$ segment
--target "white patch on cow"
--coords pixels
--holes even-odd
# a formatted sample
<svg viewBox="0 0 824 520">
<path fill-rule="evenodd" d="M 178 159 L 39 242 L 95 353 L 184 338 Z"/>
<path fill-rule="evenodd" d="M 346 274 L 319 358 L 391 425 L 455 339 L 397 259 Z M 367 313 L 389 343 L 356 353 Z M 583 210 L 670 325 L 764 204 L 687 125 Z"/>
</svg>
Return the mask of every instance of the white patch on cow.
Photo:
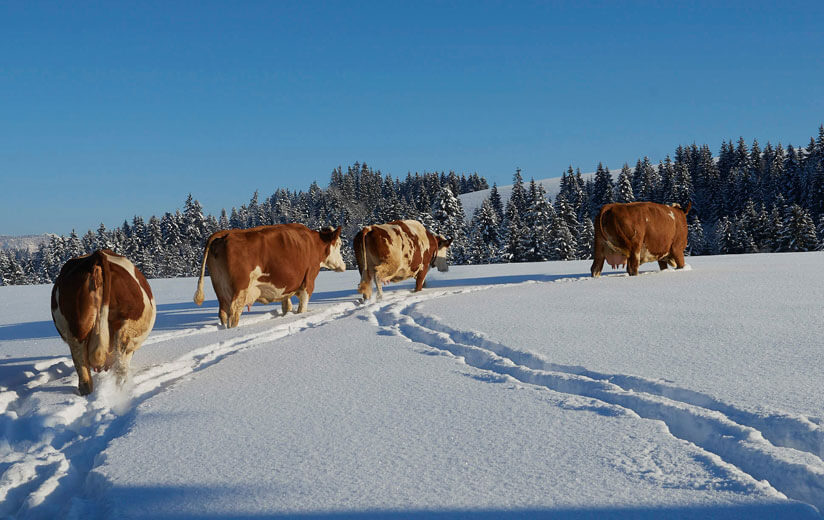
<svg viewBox="0 0 824 520">
<path fill-rule="evenodd" d="M 149 295 L 143 288 L 136 274 L 136 268 L 126 257 L 106 255 L 107 260 L 123 268 L 134 280 L 142 297 L 143 311 L 140 317 L 135 320 L 125 320 L 120 329 L 116 333 L 116 353 L 119 363 L 125 363 L 126 367 L 118 367 L 119 372 L 125 372 L 132 353 L 141 345 L 153 328 L 156 317 L 156 306 L 154 297 Z M 101 309 L 101 321 L 105 312 L 107 328 L 108 328 L 108 307 Z"/>
<path fill-rule="evenodd" d="M 137 277 L 135 273 L 135 266 L 127 258 L 119 256 L 114 256 L 103 253 L 106 257 L 110 263 L 116 264 L 123 268 L 127 273 L 129 273 L 138 285 L 140 288 L 140 284 Z"/>
<path fill-rule="evenodd" d="M 268 273 L 263 273 L 260 266 L 256 266 L 254 270 L 249 275 L 249 284 L 242 298 L 243 306 L 251 305 L 256 302 L 269 304 L 274 301 L 281 301 L 284 297 L 293 295 L 293 292 L 287 295 L 284 288 L 279 288 L 270 283 L 258 280 L 264 276 L 268 276 Z"/>
<path fill-rule="evenodd" d="M 675 219 L 674 215 L 672 211 L 669 211 L 669 215 L 671 219 L 675 220 Z"/>
<path fill-rule="evenodd" d="M 55 287 L 55 301 L 57 302 L 57 306 L 52 310 L 52 314 L 57 330 L 63 335 L 67 341 L 71 341 L 78 342 L 77 338 L 74 338 L 71 333 L 68 322 L 62 312 L 59 304 L 60 298 L 59 287 Z"/>
<path fill-rule="evenodd" d="M 332 270 L 339 272 L 343 272 L 347 269 L 340 250 L 341 246 L 341 240 L 339 237 L 331 246 L 329 255 L 321 262 L 320 266 Z"/>
</svg>

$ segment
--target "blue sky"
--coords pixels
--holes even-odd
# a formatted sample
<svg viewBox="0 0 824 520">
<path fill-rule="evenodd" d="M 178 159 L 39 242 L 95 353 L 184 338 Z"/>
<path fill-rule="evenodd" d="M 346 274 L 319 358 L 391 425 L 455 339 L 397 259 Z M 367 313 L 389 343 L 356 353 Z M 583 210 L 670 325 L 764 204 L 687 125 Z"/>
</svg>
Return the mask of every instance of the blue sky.
<svg viewBox="0 0 824 520">
<path fill-rule="evenodd" d="M 716 154 L 723 139 L 806 145 L 824 119 L 824 2 L 690 2 L 675 8 L 668 2 L 95 2 L 0 2 L 0 234 L 59 233 L 119 224 L 137 214 L 146 217 L 179 208 L 190 191 L 211 214 L 245 203 L 256 189 L 266 196 L 279 187 L 304 190 L 315 180 L 326 187 L 332 168 L 362 160 L 385 173 L 404 177 L 408 171 L 476 172 L 500 184 L 509 184 L 517 166 L 527 178 L 557 177 L 569 164 L 591 172 L 599 161 L 614 169 L 645 155 L 658 162 L 681 144 L 708 143 Z"/>
</svg>

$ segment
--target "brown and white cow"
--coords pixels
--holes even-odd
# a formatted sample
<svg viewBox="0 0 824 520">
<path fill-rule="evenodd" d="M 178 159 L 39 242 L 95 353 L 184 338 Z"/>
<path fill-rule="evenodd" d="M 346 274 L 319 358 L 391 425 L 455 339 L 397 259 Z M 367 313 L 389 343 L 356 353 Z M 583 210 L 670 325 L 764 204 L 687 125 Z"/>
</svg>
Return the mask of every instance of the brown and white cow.
<svg viewBox="0 0 824 520">
<path fill-rule="evenodd" d="M 379 299 L 383 297 L 382 285 L 389 282 L 396 282 L 416 277 L 416 292 L 422 289 L 426 276 L 431 266 L 436 266 L 439 271 L 448 271 L 446 254 L 452 240 L 429 232 L 420 222 L 413 220 L 400 220 L 378 225 L 366 226 L 357 233 L 353 241 L 355 256 L 361 276 L 357 289 L 367 301 L 371 296 L 371 283 L 373 278 Z"/>
<path fill-rule="evenodd" d="M 657 260 L 661 270 L 666 269 L 668 264 L 679 269 L 685 267 L 684 250 L 687 244 L 687 230 L 686 215 L 692 206 L 690 202 L 684 210 L 677 204 L 667 205 L 649 202 L 610 203 L 602 207 L 594 223 L 595 233 L 593 254 L 594 258 L 591 268 L 592 277 L 600 276 L 605 259 L 613 268 L 626 264 L 629 276 L 637 275 L 640 264 Z"/>
<path fill-rule="evenodd" d="M 258 303 L 281 302 L 284 315 L 292 310 L 291 297 L 297 293 L 299 300 L 298 313 L 305 312 L 321 267 L 340 272 L 346 269 L 340 250 L 341 242 L 340 238 L 341 228 L 314 231 L 301 224 L 294 223 L 269 226 L 260 226 L 248 229 L 236 229 L 219 231 L 211 235 L 205 247 L 200 277 L 194 299 L 198 306 L 204 301 L 203 284 L 205 269 L 208 264 L 213 287 L 218 298 L 220 323 L 230 328 L 237 326 L 243 307 Z"/>
<path fill-rule="evenodd" d="M 60 335 L 69 346 L 79 379 L 78 390 L 82 396 L 94 391 L 90 371 L 108 370 L 114 363 L 119 385 L 126 379 L 132 355 L 141 345 L 153 327 L 156 315 L 156 305 L 149 285 L 142 273 L 125 257 L 104 249 L 88 255 L 70 259 L 62 268 L 55 282 L 51 296 L 51 310 L 54 323 Z"/>
</svg>

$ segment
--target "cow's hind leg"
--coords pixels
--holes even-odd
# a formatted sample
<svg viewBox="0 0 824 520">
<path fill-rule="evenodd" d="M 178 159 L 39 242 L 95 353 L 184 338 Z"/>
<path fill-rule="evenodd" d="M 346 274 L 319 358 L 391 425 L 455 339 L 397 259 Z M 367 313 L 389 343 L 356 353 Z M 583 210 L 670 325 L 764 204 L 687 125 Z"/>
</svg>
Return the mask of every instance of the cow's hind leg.
<svg viewBox="0 0 824 520">
<path fill-rule="evenodd" d="M 426 270 L 422 270 L 416 277 L 416 286 L 413 292 L 417 292 L 421 291 L 425 284 L 426 276 L 427 276 L 427 272 Z"/>
<path fill-rule="evenodd" d="M 292 308 L 291 296 L 285 298 L 281 301 L 282 307 L 282 313 L 284 316 L 291 312 Z"/>
<path fill-rule="evenodd" d="M 301 313 L 306 312 L 308 306 L 308 302 L 310 298 L 310 294 L 306 288 L 301 288 L 297 294 L 299 299 L 299 303 L 297 313 Z"/>
<path fill-rule="evenodd" d="M 245 304 L 245 290 L 234 300 L 232 302 L 230 310 L 230 315 L 228 321 L 227 328 L 233 328 L 237 326 Z"/>
<path fill-rule="evenodd" d="M 361 280 L 358 285 L 357 290 L 362 296 L 364 301 L 370 300 L 372 294 L 371 285 L 372 278 L 374 273 L 370 273 L 369 269 L 364 269 L 361 275 Z"/>
<path fill-rule="evenodd" d="M 605 260 L 605 255 L 603 250 L 603 246 L 596 245 L 594 248 L 594 258 L 590 269 L 592 277 L 599 277 L 602 271 Z"/>
<path fill-rule="evenodd" d="M 379 275 L 376 273 L 373 279 L 375 283 L 376 289 L 376 294 L 377 292 L 376 298 L 378 301 L 382 300 L 383 296 L 383 292 L 382 283 Z"/>
<path fill-rule="evenodd" d="M 116 380 L 118 386 L 122 386 L 128 378 L 131 359 L 137 347 L 134 348 L 134 349 L 122 352 L 118 356 L 115 366 Z"/>
<path fill-rule="evenodd" d="M 634 276 L 638 275 L 640 263 L 640 247 L 635 247 L 630 250 L 630 253 L 627 262 L 627 271 L 630 276 Z"/>
<path fill-rule="evenodd" d="M 666 257 L 662 258 L 664 259 L 658 260 L 659 269 L 662 271 L 667 270 L 669 261 Z"/>
<path fill-rule="evenodd" d="M 672 264 L 674 260 L 674 266 L 676 269 L 680 269 L 684 268 L 685 264 L 685 260 L 683 251 L 678 252 L 672 252 L 670 258 L 670 263 Z"/>
<path fill-rule="evenodd" d="M 80 395 L 89 395 L 93 390 L 94 386 L 89 368 L 88 360 L 86 354 L 86 349 L 84 345 L 78 344 L 73 342 L 69 344 L 72 357 L 79 380 L 78 385 L 78 391 Z"/>
</svg>

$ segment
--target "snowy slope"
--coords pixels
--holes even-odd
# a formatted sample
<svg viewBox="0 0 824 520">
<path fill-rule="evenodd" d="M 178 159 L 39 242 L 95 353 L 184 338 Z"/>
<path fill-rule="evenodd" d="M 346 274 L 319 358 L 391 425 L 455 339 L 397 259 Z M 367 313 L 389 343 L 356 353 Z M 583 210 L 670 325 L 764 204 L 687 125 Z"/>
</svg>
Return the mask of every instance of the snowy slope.
<svg viewBox="0 0 824 520">
<path fill-rule="evenodd" d="M 823 284 L 820 253 L 691 258 L 691 270 L 657 273 L 649 263 L 635 279 L 617 273 L 594 280 L 587 277 L 588 261 L 460 267 L 431 275 L 429 289 L 411 295 L 409 282 L 391 286 L 384 300 L 363 305 L 355 301 L 356 274 L 322 272 L 307 315 L 279 316 L 279 306 L 255 306 L 236 329 L 222 331 L 216 324 L 216 303 L 210 290 L 202 309 L 192 303 L 193 279 L 152 280 L 159 310 L 156 328 L 134 359 L 131 383 L 117 390 L 107 374 L 100 375 L 92 398 L 76 396 L 76 380 L 66 347 L 58 340 L 48 313 L 49 286 L 0 287 L 0 518 L 276 518 L 294 515 L 310 518 L 498 517 L 617 518 L 815 518 L 824 501 L 824 391 L 820 384 Z"/>
<path fill-rule="evenodd" d="M 476 209 L 480 207 L 484 200 L 488 197 L 492 188 L 459 195 L 459 197 L 467 219 L 470 221 Z M 556 177 L 534 181 L 538 184 L 542 185 L 550 198 L 554 200 L 560 189 L 560 183 L 561 177 Z M 505 206 L 511 195 L 512 189 L 512 185 L 498 186 L 498 191 L 501 197 L 502 202 Z M 585 182 L 594 176 L 594 173 L 582 174 L 582 177 Z M 615 180 L 620 170 L 611 172 Z M 525 180 L 526 188 L 529 185 L 530 179 Z"/>
</svg>

